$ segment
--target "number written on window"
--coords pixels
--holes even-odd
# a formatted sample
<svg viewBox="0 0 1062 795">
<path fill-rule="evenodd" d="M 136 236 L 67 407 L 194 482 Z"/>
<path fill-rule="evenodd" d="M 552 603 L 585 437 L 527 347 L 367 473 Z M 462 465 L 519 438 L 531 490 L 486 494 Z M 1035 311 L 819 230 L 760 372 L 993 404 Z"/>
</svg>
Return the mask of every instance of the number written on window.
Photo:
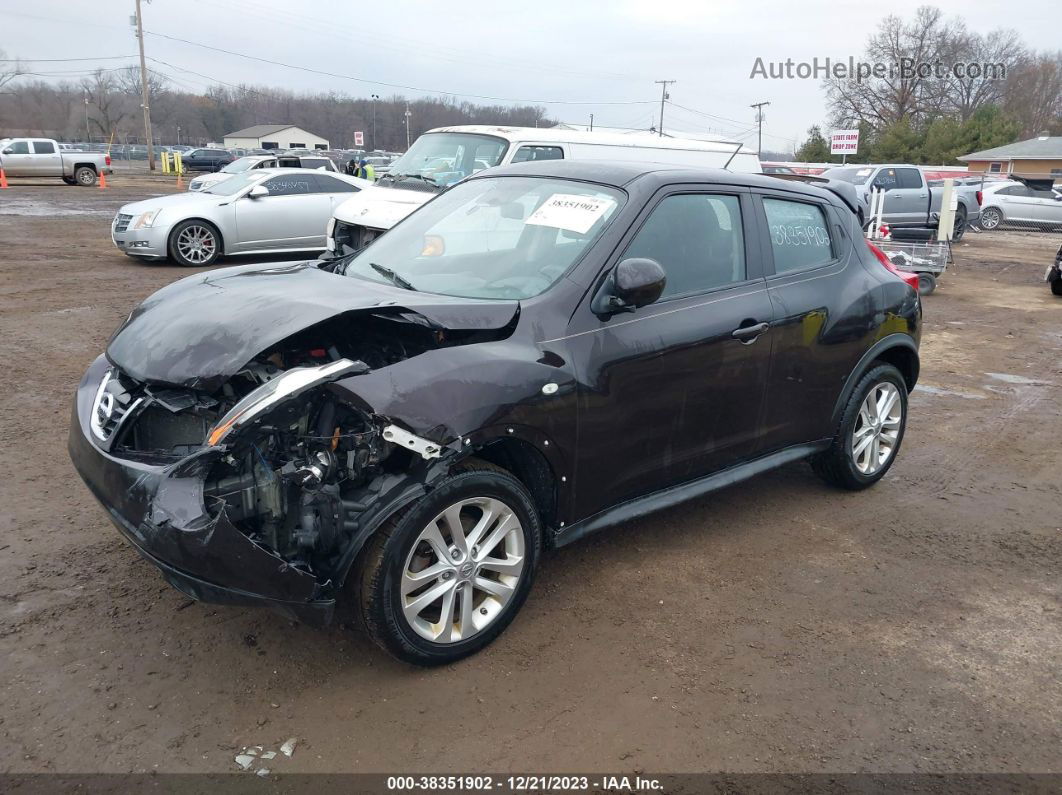
<svg viewBox="0 0 1062 795">
<path fill-rule="evenodd" d="M 768 224 L 774 257 L 776 274 L 818 267 L 829 263 L 833 258 L 833 247 L 823 210 L 818 205 L 764 197 L 763 202 Z"/>
</svg>

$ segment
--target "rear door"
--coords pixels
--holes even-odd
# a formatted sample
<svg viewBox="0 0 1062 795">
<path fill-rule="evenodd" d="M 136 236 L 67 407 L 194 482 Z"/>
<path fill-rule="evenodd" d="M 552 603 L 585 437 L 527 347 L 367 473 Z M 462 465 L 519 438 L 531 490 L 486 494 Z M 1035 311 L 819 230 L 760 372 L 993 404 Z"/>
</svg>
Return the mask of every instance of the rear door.
<svg viewBox="0 0 1062 795">
<path fill-rule="evenodd" d="M 325 227 L 331 215 L 330 197 L 321 191 L 313 172 L 274 175 L 260 184 L 269 189 L 269 195 L 258 198 L 244 196 L 235 202 L 235 211 L 239 251 L 283 248 L 309 250 L 323 248 Z"/>
<path fill-rule="evenodd" d="M 659 301 L 631 312 L 601 318 L 590 311 L 591 291 L 572 319 L 568 342 L 581 384 L 578 401 L 579 449 L 577 465 L 579 514 L 586 515 L 651 492 L 697 478 L 754 456 L 760 444 L 766 382 L 770 367 L 772 310 L 761 268 L 761 251 L 749 192 L 744 188 L 682 185 L 659 191 L 631 228 L 607 267 L 627 258 L 644 257 L 659 261 L 667 274 L 667 286 Z"/>
<path fill-rule="evenodd" d="M 62 159 L 54 142 L 49 140 L 34 140 L 32 142 L 34 174 L 42 176 L 63 176 L 63 171 Z"/>
<path fill-rule="evenodd" d="M 877 285 L 863 266 L 853 245 L 864 245 L 850 212 L 820 199 L 800 194 L 761 190 L 754 196 L 760 220 L 767 230 L 766 282 L 775 317 L 772 328 L 773 351 L 764 428 L 764 453 L 829 437 L 832 411 L 845 379 L 874 340 L 879 321 L 876 317 Z"/>
</svg>

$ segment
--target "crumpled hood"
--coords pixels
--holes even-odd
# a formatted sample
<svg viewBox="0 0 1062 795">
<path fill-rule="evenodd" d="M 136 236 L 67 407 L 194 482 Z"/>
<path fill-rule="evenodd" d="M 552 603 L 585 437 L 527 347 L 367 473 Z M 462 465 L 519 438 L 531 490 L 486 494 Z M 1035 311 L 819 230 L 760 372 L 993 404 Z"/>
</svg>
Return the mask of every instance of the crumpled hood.
<svg viewBox="0 0 1062 795">
<path fill-rule="evenodd" d="M 346 312 L 396 306 L 417 313 L 437 327 L 455 330 L 492 330 L 508 326 L 519 309 L 518 302 L 457 298 L 403 290 L 353 277 L 339 276 L 319 269 L 314 261 L 268 265 L 259 264 L 216 270 L 182 279 L 156 292 L 134 310 L 112 338 L 107 350 L 108 359 L 124 372 L 138 380 L 214 391 L 258 354 L 296 332 Z"/>
</svg>

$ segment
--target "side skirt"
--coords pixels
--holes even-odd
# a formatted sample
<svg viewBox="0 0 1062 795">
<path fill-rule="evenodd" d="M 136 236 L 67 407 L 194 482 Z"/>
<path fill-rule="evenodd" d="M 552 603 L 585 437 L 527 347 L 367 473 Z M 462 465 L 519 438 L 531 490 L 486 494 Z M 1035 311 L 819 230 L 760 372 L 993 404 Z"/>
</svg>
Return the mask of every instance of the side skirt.
<svg viewBox="0 0 1062 795">
<path fill-rule="evenodd" d="M 593 533 L 616 524 L 638 518 L 726 487 L 789 463 L 805 458 L 828 448 L 831 440 L 825 439 L 817 442 L 789 447 L 704 477 L 646 495 L 613 507 L 566 527 L 554 530 L 553 545 L 558 548 L 567 545 Z"/>
</svg>

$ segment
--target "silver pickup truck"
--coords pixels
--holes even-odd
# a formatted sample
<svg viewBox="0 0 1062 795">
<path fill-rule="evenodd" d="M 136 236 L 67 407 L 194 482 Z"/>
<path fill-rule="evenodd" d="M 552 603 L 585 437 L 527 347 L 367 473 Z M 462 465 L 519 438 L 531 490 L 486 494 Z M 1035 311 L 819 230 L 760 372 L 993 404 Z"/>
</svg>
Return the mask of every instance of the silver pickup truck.
<svg viewBox="0 0 1062 795">
<path fill-rule="evenodd" d="M 69 185 L 94 186 L 100 174 L 112 174 L 110 155 L 97 153 L 62 150 L 57 142 L 51 139 L 29 138 L 0 138 L 0 166 L 8 177 L 53 177 L 60 178 Z"/>
<path fill-rule="evenodd" d="M 871 189 L 885 190 L 883 220 L 891 229 L 935 229 L 938 224 L 944 188 L 930 188 L 923 173 L 917 166 L 905 164 L 848 166 L 826 169 L 820 176 L 852 183 L 860 196 L 869 206 Z M 978 222 L 980 215 L 980 192 L 976 186 L 956 186 L 957 204 L 952 240 L 961 239 L 967 227 Z M 870 222 L 868 217 L 861 222 Z"/>
</svg>

